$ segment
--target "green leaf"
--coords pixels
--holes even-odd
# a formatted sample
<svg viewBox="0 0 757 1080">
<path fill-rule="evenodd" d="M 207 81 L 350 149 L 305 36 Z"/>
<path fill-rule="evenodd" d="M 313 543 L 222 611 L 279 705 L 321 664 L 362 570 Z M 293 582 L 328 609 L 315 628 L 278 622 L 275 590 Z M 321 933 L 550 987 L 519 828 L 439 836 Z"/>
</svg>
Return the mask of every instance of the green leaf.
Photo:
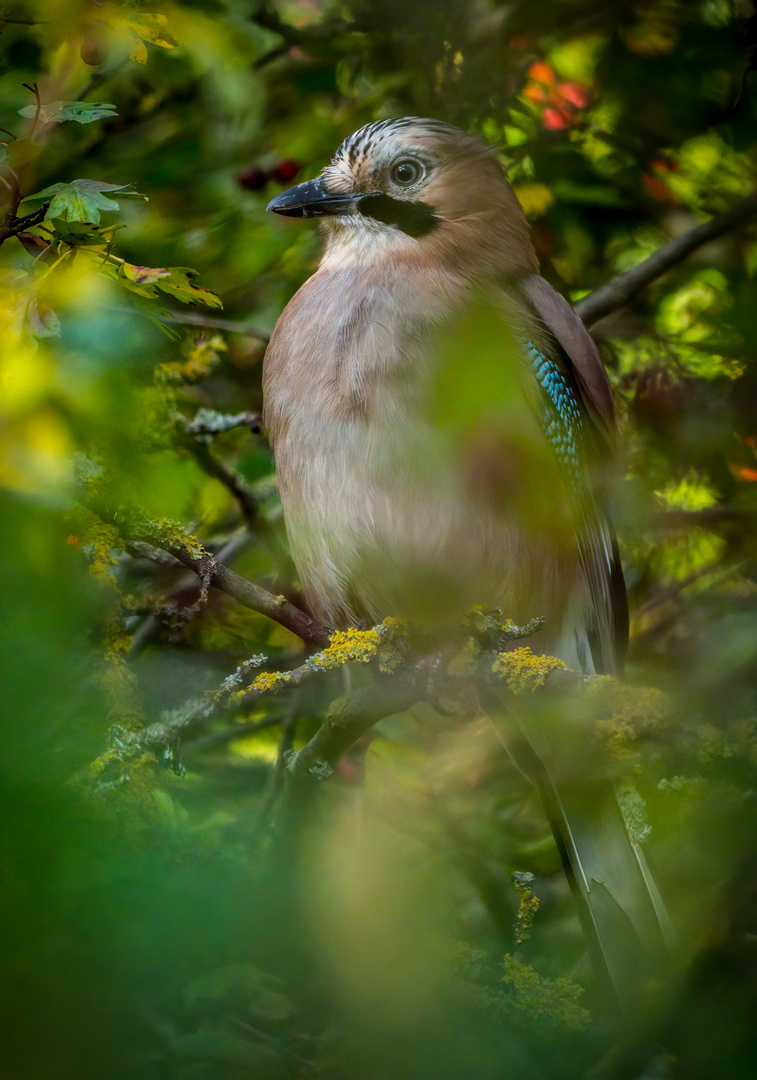
<svg viewBox="0 0 757 1080">
<path fill-rule="evenodd" d="M 98 269 L 119 281 L 122 286 L 144 297 L 155 298 L 159 296 L 159 290 L 184 303 L 199 303 L 211 307 L 221 309 L 223 305 L 221 299 L 214 293 L 191 282 L 198 276 L 197 271 L 187 267 L 155 268 L 135 265 L 123 262 L 104 261 Z"/>
<path fill-rule="evenodd" d="M 200 303 L 213 308 L 222 308 L 223 304 L 220 298 L 214 293 L 202 287 L 193 284 L 191 280 L 198 276 L 198 272 L 189 268 L 179 267 L 170 268 L 167 276 L 163 276 L 156 281 L 157 288 L 184 303 Z"/>
<path fill-rule="evenodd" d="M 56 101 L 41 106 L 39 113 L 39 120 L 45 123 L 56 122 L 61 123 L 67 120 L 71 120 L 81 124 L 87 124 L 100 119 L 112 117 L 117 115 L 116 106 L 110 103 L 104 102 Z M 21 116 L 33 118 L 37 112 L 35 104 L 17 110 Z"/>
<path fill-rule="evenodd" d="M 100 211 L 111 211 L 119 209 L 119 204 L 113 199 L 106 196 L 105 192 L 118 195 L 119 199 L 128 198 L 146 199 L 146 197 L 132 190 L 132 184 L 119 185 L 86 179 L 78 179 L 68 183 L 58 183 L 27 197 L 23 201 L 52 198 L 46 216 L 46 220 L 59 219 L 66 221 L 90 223 L 96 225 L 100 223 Z"/>
<path fill-rule="evenodd" d="M 104 246 L 111 242 L 116 231 L 125 227 L 124 225 L 114 225 L 103 228 L 96 225 L 84 222 L 68 222 L 60 218 L 53 220 L 54 240 L 77 246 Z"/>
<path fill-rule="evenodd" d="M 126 273 L 124 268 L 129 267 L 130 272 L 149 268 L 135 267 L 106 259 L 99 259 L 97 268 L 100 272 L 113 279 L 129 291 L 145 298 L 154 299 L 160 296 L 153 284 L 139 277 L 133 273 Z"/>
</svg>

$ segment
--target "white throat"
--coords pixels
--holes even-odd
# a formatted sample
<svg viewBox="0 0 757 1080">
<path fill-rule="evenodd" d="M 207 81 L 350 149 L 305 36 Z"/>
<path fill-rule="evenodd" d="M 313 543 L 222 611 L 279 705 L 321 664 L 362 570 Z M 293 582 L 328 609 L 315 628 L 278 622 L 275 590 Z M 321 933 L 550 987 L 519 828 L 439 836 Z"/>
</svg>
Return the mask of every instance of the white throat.
<svg viewBox="0 0 757 1080">
<path fill-rule="evenodd" d="M 409 254 L 417 254 L 419 242 L 396 228 L 373 220 L 360 214 L 353 214 L 348 216 L 334 217 L 323 223 L 323 231 L 326 236 L 326 248 L 319 268 L 332 270 L 350 267 L 366 267 L 382 263 L 395 257 L 405 257 Z"/>
</svg>

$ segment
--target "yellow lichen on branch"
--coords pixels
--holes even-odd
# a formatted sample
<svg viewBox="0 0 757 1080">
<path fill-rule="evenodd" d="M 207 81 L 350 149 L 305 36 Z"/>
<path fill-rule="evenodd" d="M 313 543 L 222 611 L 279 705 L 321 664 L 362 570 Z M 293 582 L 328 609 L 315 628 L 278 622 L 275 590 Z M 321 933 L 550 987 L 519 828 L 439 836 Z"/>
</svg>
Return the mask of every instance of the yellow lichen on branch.
<svg viewBox="0 0 757 1080">
<path fill-rule="evenodd" d="M 227 346 L 221 335 L 215 335 L 211 338 L 203 338 L 194 342 L 189 351 L 187 359 L 183 361 L 174 361 L 161 364 L 156 371 L 156 378 L 158 382 L 181 383 L 194 383 L 209 376 L 220 362 L 222 353 L 227 351 Z"/>
<path fill-rule="evenodd" d="M 309 659 L 307 663 L 314 671 L 325 671 L 351 661 L 366 663 L 376 655 L 381 641 L 381 635 L 377 629 L 361 630 L 354 628 L 349 628 L 344 631 L 337 631 L 331 636 L 329 646 Z"/>
<path fill-rule="evenodd" d="M 291 676 L 289 672 L 262 672 L 253 680 L 248 689 L 263 692 L 269 691 L 280 688 L 284 684 L 289 681 Z"/>
<path fill-rule="evenodd" d="M 522 646 L 511 651 L 499 653 L 492 666 L 492 673 L 504 678 L 512 693 L 517 694 L 533 692 L 545 686 L 549 676 L 553 671 L 566 668 L 565 663 L 554 657 L 534 654 L 528 646 Z"/>
</svg>

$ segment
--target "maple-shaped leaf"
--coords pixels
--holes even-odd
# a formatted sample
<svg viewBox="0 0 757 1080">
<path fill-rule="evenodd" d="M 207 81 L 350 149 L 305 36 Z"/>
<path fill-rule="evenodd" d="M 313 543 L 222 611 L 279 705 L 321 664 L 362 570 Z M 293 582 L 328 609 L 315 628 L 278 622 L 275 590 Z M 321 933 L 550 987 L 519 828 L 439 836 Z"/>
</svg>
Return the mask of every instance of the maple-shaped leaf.
<svg viewBox="0 0 757 1080">
<path fill-rule="evenodd" d="M 51 198 L 50 205 L 46 214 L 46 220 L 57 218 L 67 221 L 84 222 L 97 225 L 100 221 L 100 211 L 111 211 L 119 209 L 119 203 L 109 196 L 117 195 L 119 199 L 146 199 L 147 197 L 134 191 L 131 184 L 119 185 L 86 179 L 78 179 L 68 183 L 58 183 L 27 197 L 24 201 Z"/>
<path fill-rule="evenodd" d="M 39 112 L 39 121 L 46 123 L 55 122 L 60 123 L 71 120 L 81 124 L 87 124 L 100 119 L 117 116 L 116 106 L 110 103 L 104 102 L 56 101 L 41 105 Z M 29 105 L 17 111 L 22 116 L 32 118 L 36 115 L 37 109 L 35 105 Z"/>
<path fill-rule="evenodd" d="M 117 280 L 130 291 L 142 296 L 152 298 L 158 297 L 160 291 L 184 303 L 199 303 L 209 307 L 221 309 L 223 305 L 221 299 L 211 291 L 192 283 L 198 275 L 197 271 L 184 267 L 155 268 L 131 264 L 112 260 L 103 262 L 99 267 L 102 272 Z"/>
</svg>

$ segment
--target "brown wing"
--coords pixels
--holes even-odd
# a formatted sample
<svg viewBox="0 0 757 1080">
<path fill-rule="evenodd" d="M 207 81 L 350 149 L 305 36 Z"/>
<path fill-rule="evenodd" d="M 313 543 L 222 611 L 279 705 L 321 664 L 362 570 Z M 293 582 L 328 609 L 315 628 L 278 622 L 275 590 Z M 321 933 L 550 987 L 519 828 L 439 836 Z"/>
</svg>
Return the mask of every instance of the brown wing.
<svg viewBox="0 0 757 1080">
<path fill-rule="evenodd" d="M 580 500 L 582 523 L 578 538 L 589 601 L 587 632 L 595 671 L 607 673 L 622 673 L 628 635 L 628 614 L 627 597 L 614 529 L 603 506 L 602 483 Z M 612 451 L 615 447 L 617 428 L 616 412 L 610 384 L 595 343 L 579 318 L 564 298 L 539 275 L 532 274 L 521 281 L 522 292 L 558 344 L 571 374 L 585 412 L 601 444 Z"/>
<path fill-rule="evenodd" d="M 552 288 L 546 280 L 538 274 L 526 276 L 521 283 L 522 290 L 563 350 L 571 366 L 573 375 L 584 405 L 598 432 L 605 439 L 614 445 L 617 426 L 615 406 L 609 381 L 595 343 L 579 318 L 564 298 Z"/>
</svg>

